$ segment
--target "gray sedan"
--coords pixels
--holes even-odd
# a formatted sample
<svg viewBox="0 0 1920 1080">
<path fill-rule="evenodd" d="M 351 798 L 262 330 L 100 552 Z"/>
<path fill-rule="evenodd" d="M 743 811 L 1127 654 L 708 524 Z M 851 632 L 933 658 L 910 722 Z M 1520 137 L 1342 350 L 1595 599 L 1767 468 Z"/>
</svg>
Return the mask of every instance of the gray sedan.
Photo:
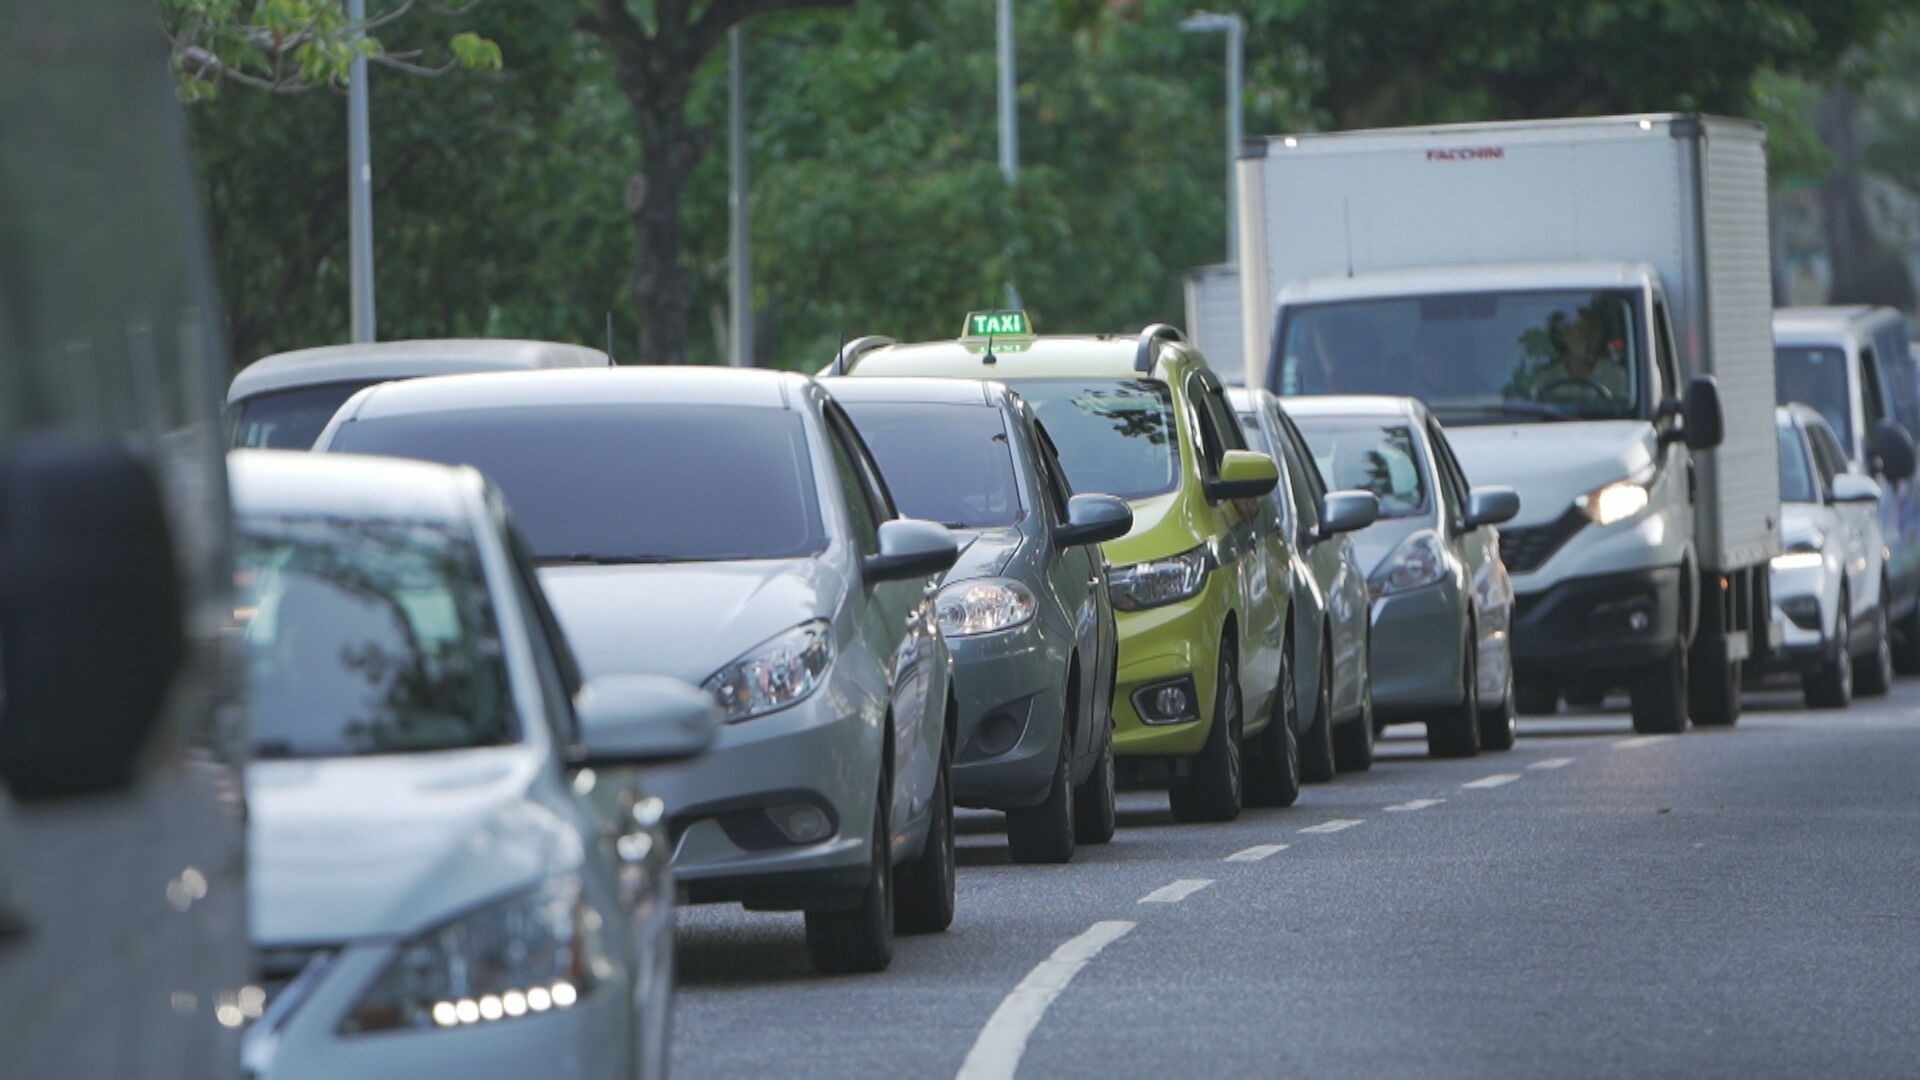
<svg viewBox="0 0 1920 1080">
<path fill-rule="evenodd" d="M 1340 396 L 1286 399 L 1284 406 L 1306 437 L 1322 474 L 1335 486 L 1369 490 L 1379 499 L 1380 521 L 1355 536 L 1361 563 L 1370 567 L 1368 583 L 1372 599 L 1372 687 L 1377 723 L 1420 722 L 1426 725 L 1430 754 L 1441 757 L 1473 756 L 1481 749 L 1509 749 L 1514 741 L 1514 702 L 1509 631 L 1514 594 L 1491 527 L 1511 519 L 1519 510 L 1519 497 L 1508 488 L 1470 488 L 1437 420 L 1414 398 Z"/>
<path fill-rule="evenodd" d="M 854 421 L 904 514 L 945 523 L 962 537 L 963 553 L 943 580 L 937 603 L 938 622 L 951 654 L 959 706 L 953 781 L 957 804 L 1006 810 L 1010 850 L 1016 862 L 1066 862 L 1078 842 L 1103 843 L 1114 834 L 1114 774 L 1111 713 L 1117 643 L 1099 544 L 1127 533 L 1133 516 L 1125 501 L 1105 495 L 1072 495 L 1049 438 L 1027 403 L 1000 383 L 930 379 L 824 380 Z"/>
</svg>

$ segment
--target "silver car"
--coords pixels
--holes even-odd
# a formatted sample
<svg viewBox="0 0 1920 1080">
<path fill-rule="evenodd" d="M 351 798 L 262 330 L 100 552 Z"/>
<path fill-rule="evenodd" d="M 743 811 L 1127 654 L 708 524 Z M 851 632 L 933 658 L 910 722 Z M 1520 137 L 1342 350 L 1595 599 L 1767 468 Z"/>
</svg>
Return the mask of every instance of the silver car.
<svg viewBox="0 0 1920 1080">
<path fill-rule="evenodd" d="M 262 970 L 237 1007 L 254 1017 L 242 1050 L 248 1075 L 261 1078 L 463 1076 L 665 1077 L 672 979 L 673 892 L 662 806 L 633 769 L 698 753 L 721 726 L 717 706 L 696 688 L 657 677 L 614 676 L 583 686 L 495 491 L 474 471 L 406 462 L 240 450 L 230 464 L 239 546 L 237 611 L 249 666 L 251 758 L 246 776 L 253 936 Z"/>
<path fill-rule="evenodd" d="M 1306 442 L 1271 391 L 1236 387 L 1227 392 L 1252 449 L 1274 457 L 1283 480 L 1267 498 L 1281 534 L 1289 538 L 1290 565 L 1285 577 L 1293 596 L 1295 686 L 1299 710 L 1313 719 L 1300 744 L 1302 777 L 1309 782 L 1325 782 L 1338 771 L 1363 771 L 1371 768 L 1376 731 L 1370 670 L 1370 602 L 1366 574 L 1350 534 L 1374 523 L 1379 513 L 1378 499 L 1369 491 L 1329 492 Z"/>
<path fill-rule="evenodd" d="M 941 522 L 957 531 L 964 545 L 959 561 L 944 577 L 937 601 L 937 619 L 952 655 L 959 708 L 953 781 L 957 804 L 1006 811 L 1009 846 L 1015 862 L 1066 862 L 1079 842 L 1105 843 L 1115 829 L 1112 702 L 1117 656 L 1116 631 L 1099 544 L 1126 534 L 1134 518 L 1126 501 L 1106 495 L 1072 493 L 1050 440 L 1028 403 L 999 383 L 940 379 L 874 378 L 823 381 L 860 430 L 903 513 Z"/>
<path fill-rule="evenodd" d="M 445 377 L 370 387 L 343 406 L 319 444 L 323 450 L 396 455 L 475 465 L 493 479 L 511 502 L 554 608 L 589 676 L 627 672 L 669 675 L 709 689 L 728 716 L 711 754 L 653 780 L 671 815 L 676 874 L 690 902 L 741 902 L 755 909 L 806 911 L 806 940 L 815 966 L 826 971 L 877 970 L 890 963 L 895 931 L 944 931 L 953 916 L 954 866 L 950 772 L 957 713 L 947 652 L 934 620 L 936 584 L 958 553 L 950 532 L 937 523 L 902 519 L 852 423 L 816 382 L 801 375 L 753 370 L 627 368 Z"/>
<path fill-rule="evenodd" d="M 1513 746 L 1515 729 L 1510 637 L 1513 590 L 1500 556 L 1494 527 L 1516 515 L 1520 500 L 1510 488 L 1470 487 L 1438 423 L 1418 400 L 1396 397 L 1334 396 L 1285 399 L 1283 404 L 1308 441 L 1321 472 L 1334 487 L 1368 490 L 1378 498 L 1380 521 L 1354 536 L 1372 598 L 1371 677 L 1376 723 L 1424 722 L 1432 756 L 1459 757 Z"/>
</svg>

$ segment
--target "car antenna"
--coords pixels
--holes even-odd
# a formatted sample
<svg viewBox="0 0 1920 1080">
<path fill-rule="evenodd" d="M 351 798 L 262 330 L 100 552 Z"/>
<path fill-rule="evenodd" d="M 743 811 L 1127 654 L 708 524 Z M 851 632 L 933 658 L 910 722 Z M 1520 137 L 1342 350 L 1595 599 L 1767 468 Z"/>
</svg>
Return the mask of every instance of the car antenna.
<svg viewBox="0 0 1920 1080">
<path fill-rule="evenodd" d="M 1354 275 L 1353 249 L 1351 223 L 1350 199 L 1343 198 L 1343 212 L 1346 264 L 1347 277 L 1351 279 Z"/>
<path fill-rule="evenodd" d="M 982 359 L 982 364 L 991 365 L 997 363 L 997 357 L 993 351 L 994 332 L 991 328 L 988 330 L 986 347 Z"/>
<path fill-rule="evenodd" d="M 617 363 L 614 352 L 613 323 L 610 310 L 605 313 L 605 350 L 609 358 L 609 364 Z"/>
</svg>

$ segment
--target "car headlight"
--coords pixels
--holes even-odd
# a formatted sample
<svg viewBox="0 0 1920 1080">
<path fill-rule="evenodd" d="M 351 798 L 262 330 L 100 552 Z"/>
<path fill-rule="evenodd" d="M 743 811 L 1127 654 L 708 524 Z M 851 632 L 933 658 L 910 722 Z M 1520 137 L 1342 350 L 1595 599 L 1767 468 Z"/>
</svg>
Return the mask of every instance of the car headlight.
<svg viewBox="0 0 1920 1080">
<path fill-rule="evenodd" d="M 1170 558 L 1113 568 L 1108 572 L 1108 585 L 1111 602 L 1115 610 L 1129 612 L 1149 609 L 1191 598 L 1203 589 L 1208 575 L 1216 563 L 1209 548 L 1203 545 Z"/>
<path fill-rule="evenodd" d="M 1015 627 L 1031 620 L 1037 608 L 1033 594 L 1023 583 L 1009 579 L 974 579 L 952 583 L 941 589 L 936 602 L 936 616 L 940 631 L 947 637 L 960 637 L 990 633 Z"/>
<path fill-rule="evenodd" d="M 702 684 L 721 704 L 727 722 L 738 722 L 788 707 L 809 697 L 822 683 L 833 656 L 831 625 L 826 619 L 817 619 L 804 623 L 773 637 L 718 670 Z"/>
<path fill-rule="evenodd" d="M 1644 510 L 1650 502 L 1650 493 L 1646 485 L 1629 480 L 1621 480 L 1601 487 L 1578 498 L 1575 503 L 1596 523 L 1604 527 L 1630 518 Z"/>
<path fill-rule="evenodd" d="M 501 1021 L 570 1007 L 614 971 L 605 949 L 598 912 L 583 903 L 580 876 L 571 873 L 550 878 L 536 888 L 457 917 L 408 940 L 341 1023 L 341 1033 L 349 1035 L 404 1029 L 448 1028 Z"/>
<path fill-rule="evenodd" d="M 1441 581 L 1448 574 L 1448 564 L 1443 544 L 1437 533 L 1432 530 L 1423 529 L 1406 536 L 1379 565 L 1369 577 L 1368 584 L 1371 596 L 1377 598 L 1427 586 Z"/>
</svg>

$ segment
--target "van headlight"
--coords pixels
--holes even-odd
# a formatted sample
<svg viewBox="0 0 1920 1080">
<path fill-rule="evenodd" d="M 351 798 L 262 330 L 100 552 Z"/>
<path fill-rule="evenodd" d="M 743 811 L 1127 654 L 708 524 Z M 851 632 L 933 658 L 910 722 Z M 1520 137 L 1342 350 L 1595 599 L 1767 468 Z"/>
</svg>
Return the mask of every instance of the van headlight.
<svg viewBox="0 0 1920 1080">
<path fill-rule="evenodd" d="M 1597 524 L 1605 526 L 1629 519 L 1649 506 L 1650 492 L 1646 485 L 1629 480 L 1622 480 L 1605 485 L 1579 497 L 1575 503 Z"/>
<path fill-rule="evenodd" d="M 1033 594 L 1024 584 L 1012 579 L 990 578 L 955 582 L 940 589 L 936 605 L 936 617 L 941 634 L 949 638 L 970 636 L 1006 630 L 1030 621 L 1038 608 Z"/>
<path fill-rule="evenodd" d="M 1434 584 L 1444 579 L 1448 572 L 1448 563 L 1443 543 L 1435 530 L 1423 529 L 1406 536 L 1369 576 L 1368 585 L 1371 596 L 1376 599 Z"/>
<path fill-rule="evenodd" d="M 1207 546 L 1203 545 L 1165 559 L 1111 568 L 1108 573 L 1108 585 L 1111 602 L 1115 610 L 1125 612 L 1140 611 L 1173 603 L 1190 598 L 1201 592 L 1216 561 Z"/>
<path fill-rule="evenodd" d="M 815 619 L 774 636 L 718 670 L 704 682 L 702 687 L 713 694 L 723 709 L 726 722 L 739 722 L 782 709 L 806 699 L 821 685 L 833 657 L 831 626 L 826 619 Z"/>
<path fill-rule="evenodd" d="M 406 942 L 341 1023 L 341 1034 L 354 1035 L 402 1029 L 448 1028 L 496 1022 L 571 1007 L 614 970 L 605 950 L 599 913 L 584 904 L 579 874 L 553 876 L 534 889 L 491 904 L 435 927 Z"/>
</svg>

